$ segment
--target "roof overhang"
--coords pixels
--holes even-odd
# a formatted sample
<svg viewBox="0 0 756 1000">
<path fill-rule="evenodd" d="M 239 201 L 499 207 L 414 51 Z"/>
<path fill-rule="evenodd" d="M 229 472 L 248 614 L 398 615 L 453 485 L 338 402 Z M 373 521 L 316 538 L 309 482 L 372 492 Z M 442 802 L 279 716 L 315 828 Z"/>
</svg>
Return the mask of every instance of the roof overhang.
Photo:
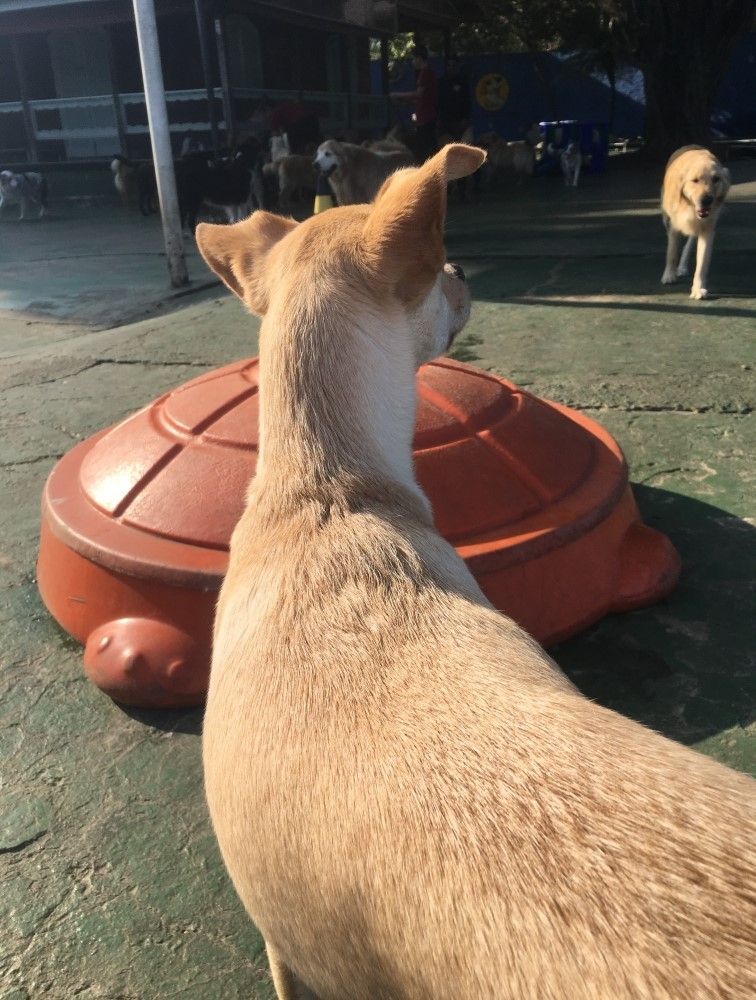
<svg viewBox="0 0 756 1000">
<path fill-rule="evenodd" d="M 476 0 L 354 0 L 202 0 L 208 10 L 234 11 L 273 20 L 388 37 L 402 31 L 451 27 L 462 21 L 480 20 L 483 15 Z M 88 24 L 132 20 L 134 16 L 132 0 L 24 0 L 22 11 L 17 0 L 0 0 L 0 20 L 3 30 L 10 33 L 46 30 L 51 26 L 75 26 L 85 19 Z M 194 0 L 154 0 L 157 14 L 194 9 Z"/>
</svg>

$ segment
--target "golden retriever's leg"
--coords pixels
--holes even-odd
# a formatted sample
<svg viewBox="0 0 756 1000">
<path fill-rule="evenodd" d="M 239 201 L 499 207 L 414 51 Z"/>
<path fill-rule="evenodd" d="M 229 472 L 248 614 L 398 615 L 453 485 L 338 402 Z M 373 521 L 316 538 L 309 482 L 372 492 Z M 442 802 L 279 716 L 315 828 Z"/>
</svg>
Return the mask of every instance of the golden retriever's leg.
<svg viewBox="0 0 756 1000">
<path fill-rule="evenodd" d="M 684 277 L 689 273 L 690 267 L 690 259 L 692 255 L 693 246 L 696 241 L 695 237 L 691 236 L 687 240 L 683 249 L 676 271 L 676 275 L 679 277 Z"/>
<path fill-rule="evenodd" d="M 706 287 L 710 262 L 713 248 L 714 232 L 713 228 L 700 233 L 698 240 L 696 255 L 696 268 L 690 297 L 697 300 L 708 298 L 708 292 Z"/>
<path fill-rule="evenodd" d="M 666 284 L 673 283 L 677 280 L 676 268 L 681 234 L 673 228 L 670 222 L 667 222 L 667 233 L 668 237 L 667 244 L 666 263 L 664 272 L 661 281 Z"/>
</svg>

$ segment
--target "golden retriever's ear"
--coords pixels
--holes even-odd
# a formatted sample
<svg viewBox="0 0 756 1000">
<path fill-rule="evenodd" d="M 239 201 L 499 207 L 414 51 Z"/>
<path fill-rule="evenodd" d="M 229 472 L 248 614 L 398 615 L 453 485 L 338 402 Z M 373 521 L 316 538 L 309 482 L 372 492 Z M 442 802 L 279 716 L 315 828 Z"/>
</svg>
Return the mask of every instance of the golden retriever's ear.
<svg viewBox="0 0 756 1000">
<path fill-rule="evenodd" d="M 722 167 L 720 171 L 719 171 L 722 182 L 722 190 L 719 199 L 718 199 L 720 203 L 724 201 L 731 187 L 731 176 L 728 168 Z"/>
<path fill-rule="evenodd" d="M 293 220 L 262 211 L 256 211 L 247 219 L 233 225 L 198 224 L 195 234 L 197 245 L 206 263 L 247 306 L 255 314 L 264 315 L 268 307 L 268 298 L 266 258 L 271 249 L 299 224 Z"/>
<path fill-rule="evenodd" d="M 424 294 L 435 279 L 445 261 L 443 230 L 446 208 L 448 182 L 472 174 L 485 159 L 485 153 L 476 147 L 451 143 L 420 167 L 397 171 L 386 180 L 376 196 L 363 232 L 363 246 L 376 271 L 397 278 L 397 294 L 406 299 Z"/>
</svg>

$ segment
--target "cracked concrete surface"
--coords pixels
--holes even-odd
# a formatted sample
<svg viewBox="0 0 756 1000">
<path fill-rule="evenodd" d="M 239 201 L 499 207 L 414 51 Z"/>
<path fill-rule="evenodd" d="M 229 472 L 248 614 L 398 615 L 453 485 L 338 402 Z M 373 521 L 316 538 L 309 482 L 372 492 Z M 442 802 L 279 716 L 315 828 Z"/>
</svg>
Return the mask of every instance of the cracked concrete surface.
<svg viewBox="0 0 756 1000">
<path fill-rule="evenodd" d="M 53 204 L 50 220 L 24 226 L 0 220 L 0 886 L 0 1000 L 165 1000 L 270 1000 L 273 996 L 260 937 L 241 909 L 225 876 L 204 809 L 199 744 L 201 712 L 124 712 L 83 676 L 80 647 L 55 626 L 38 596 L 34 575 L 42 487 L 53 465 L 75 444 L 201 372 L 256 353 L 257 323 L 207 275 L 188 245 L 193 288 L 180 298 L 171 296 L 156 223 L 111 208 L 94 212 Z M 756 159 L 733 162 L 734 188 L 717 237 L 709 285 L 718 298 L 692 304 L 686 286 L 660 286 L 664 238 L 656 209 L 658 176 L 619 170 L 584 178 L 576 191 L 544 178 L 516 191 L 486 192 L 482 205 L 449 206 L 448 254 L 466 267 L 476 301 L 470 324 L 454 350 L 459 358 L 497 372 L 532 391 L 585 411 L 613 434 L 626 453 L 637 499 L 646 522 L 670 535 L 683 557 L 683 574 L 678 589 L 657 607 L 610 617 L 554 650 L 555 657 L 589 696 L 756 775 Z"/>
</svg>

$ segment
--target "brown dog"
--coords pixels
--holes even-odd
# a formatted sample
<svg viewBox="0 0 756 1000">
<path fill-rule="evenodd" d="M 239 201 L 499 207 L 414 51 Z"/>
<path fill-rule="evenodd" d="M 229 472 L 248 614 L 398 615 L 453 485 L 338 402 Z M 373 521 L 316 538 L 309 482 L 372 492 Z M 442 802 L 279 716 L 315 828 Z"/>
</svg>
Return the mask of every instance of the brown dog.
<svg viewBox="0 0 756 1000">
<path fill-rule="evenodd" d="M 278 201 L 282 210 L 290 210 L 295 203 L 301 202 L 305 194 L 315 194 L 317 179 L 317 172 L 313 166 L 312 157 L 301 154 L 289 154 L 280 157 L 273 162 L 265 164 L 263 168 L 264 175 L 275 178 L 278 190 Z"/>
<path fill-rule="evenodd" d="M 743 1000 L 756 996 L 756 782 L 585 699 L 535 642 L 489 604 L 463 562 L 435 530 L 428 502 L 414 479 L 412 461 L 417 366 L 443 353 L 469 314 L 469 293 L 460 268 L 445 263 L 443 231 L 447 183 L 472 172 L 484 158 L 478 149 L 451 144 L 418 169 L 399 171 L 385 183 L 373 204 L 331 209 L 301 223 L 260 212 L 232 227 L 198 226 L 197 242 L 207 262 L 250 309 L 264 316 L 260 339 L 260 455 L 245 511 L 232 537 L 229 568 L 220 596 L 203 742 L 208 803 L 220 847 L 237 891 L 266 941 L 278 998 L 293 1000 L 301 982 L 323 1000 Z"/>
<path fill-rule="evenodd" d="M 714 155 L 703 147 L 694 145 L 679 148 L 669 159 L 665 172 L 662 191 L 662 214 L 668 236 L 665 268 L 661 283 L 671 283 L 688 274 L 693 245 L 696 241 L 696 266 L 690 298 L 703 299 L 708 297 L 707 282 L 716 226 L 722 205 L 730 188 L 730 174 Z M 680 241 L 682 234 L 689 237 L 680 256 Z"/>
</svg>

